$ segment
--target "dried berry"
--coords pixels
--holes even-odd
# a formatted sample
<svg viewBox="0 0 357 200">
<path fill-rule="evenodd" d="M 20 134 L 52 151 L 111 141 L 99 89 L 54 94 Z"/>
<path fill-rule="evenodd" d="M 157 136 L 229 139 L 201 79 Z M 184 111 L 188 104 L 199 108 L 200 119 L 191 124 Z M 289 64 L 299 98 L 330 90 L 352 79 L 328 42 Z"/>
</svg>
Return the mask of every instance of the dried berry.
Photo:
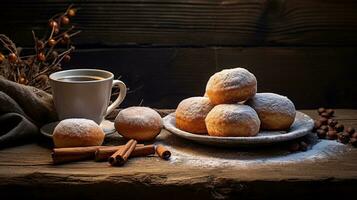
<svg viewBox="0 0 357 200">
<path fill-rule="evenodd" d="M 65 62 L 69 62 L 71 58 L 69 55 L 65 55 L 63 58 L 64 63 Z"/>
<path fill-rule="evenodd" d="M 347 144 L 350 140 L 350 134 L 346 132 L 342 132 L 338 134 L 338 141 L 344 144 Z"/>
<path fill-rule="evenodd" d="M 40 52 L 42 53 L 40 53 L 37 55 L 37 59 L 42 62 L 46 60 L 46 55 L 45 57 L 44 53 Z"/>
<path fill-rule="evenodd" d="M 344 130 L 344 125 L 342 124 L 338 124 L 335 126 L 335 130 L 339 132 L 343 132 Z"/>
<path fill-rule="evenodd" d="M 68 16 L 71 17 L 75 16 L 76 14 L 76 9 L 72 9 L 74 8 L 70 9 L 69 9 L 67 13 Z"/>
<path fill-rule="evenodd" d="M 327 110 L 325 108 L 321 107 L 317 110 L 319 115 L 325 112 Z"/>
<path fill-rule="evenodd" d="M 54 30 L 54 34 L 58 34 L 60 30 L 58 29 L 60 28 L 55 28 Z"/>
<path fill-rule="evenodd" d="M 68 17 L 64 16 L 61 18 L 61 24 L 65 25 L 69 24 L 70 21 Z"/>
<path fill-rule="evenodd" d="M 326 138 L 330 140 L 334 140 L 337 139 L 338 135 L 337 136 L 337 131 L 331 131 L 333 130 L 329 131 L 328 131 L 326 135 Z"/>
<path fill-rule="evenodd" d="M 1 53 L 0 54 L 0 64 L 3 63 L 4 59 L 5 61 L 5 56 Z"/>
<path fill-rule="evenodd" d="M 52 38 L 48 40 L 49 47 L 50 46 L 52 47 L 55 46 L 57 42 L 56 41 L 56 40 Z"/>
<path fill-rule="evenodd" d="M 38 49 L 40 50 L 44 49 L 45 45 L 43 41 L 42 40 L 38 40 L 36 44 Z"/>
<path fill-rule="evenodd" d="M 53 59 L 57 58 L 59 54 L 58 53 L 57 51 L 52 51 L 50 57 L 52 59 Z"/>
<path fill-rule="evenodd" d="M 301 141 L 299 146 L 301 147 L 299 149 L 302 151 L 307 151 L 308 147 L 308 144 L 306 143 L 307 142 Z"/>
<path fill-rule="evenodd" d="M 338 123 L 338 121 L 334 119 L 328 119 L 328 125 L 332 127 L 335 127 Z"/>
<path fill-rule="evenodd" d="M 346 130 L 346 132 L 350 134 L 351 135 L 353 135 L 355 133 L 355 129 L 351 127 L 348 127 Z"/>
<path fill-rule="evenodd" d="M 17 57 L 15 53 L 10 53 L 8 56 L 8 58 L 9 62 L 13 63 L 17 61 Z"/>
<path fill-rule="evenodd" d="M 57 28 L 58 27 L 58 23 L 56 21 L 52 20 L 50 20 L 49 25 L 51 28 Z"/>
<path fill-rule="evenodd" d="M 357 138 L 351 138 L 350 140 L 350 144 L 354 147 L 357 147 Z"/>
<path fill-rule="evenodd" d="M 68 41 L 70 40 L 70 37 L 66 32 L 63 36 L 63 40 L 67 42 Z"/>
<path fill-rule="evenodd" d="M 27 81 L 26 77 L 22 76 L 21 75 L 18 81 L 20 84 L 24 84 L 24 85 L 28 84 L 28 79 Z"/>
<path fill-rule="evenodd" d="M 321 129 L 319 129 L 318 128 L 317 133 L 318 138 L 322 139 L 326 138 L 326 134 L 327 132 Z"/>
</svg>

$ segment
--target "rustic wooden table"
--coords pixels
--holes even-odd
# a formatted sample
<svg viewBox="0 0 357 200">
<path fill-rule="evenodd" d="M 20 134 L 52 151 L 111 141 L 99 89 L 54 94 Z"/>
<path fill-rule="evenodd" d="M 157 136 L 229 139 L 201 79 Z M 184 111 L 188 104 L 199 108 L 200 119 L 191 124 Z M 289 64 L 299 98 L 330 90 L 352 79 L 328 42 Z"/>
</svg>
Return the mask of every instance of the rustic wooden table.
<svg viewBox="0 0 357 200">
<path fill-rule="evenodd" d="M 274 152 L 267 148 L 259 151 L 250 160 L 246 153 L 243 161 L 239 156 L 233 157 L 229 155 L 238 155 L 242 152 L 249 152 L 249 149 L 216 149 L 195 144 L 171 135 L 164 129 L 157 142 L 166 144 L 173 152 L 172 161 L 163 161 L 156 157 L 136 158 L 132 159 L 122 167 L 111 167 L 105 162 L 84 161 L 56 166 L 51 165 L 50 149 L 45 145 L 49 142 L 43 141 L 39 143 L 4 149 L 0 151 L 0 193 L 2 199 L 13 198 L 63 199 L 68 198 L 72 199 L 81 197 L 88 199 L 117 199 L 125 197 L 131 197 L 131 199 L 147 198 L 194 199 L 207 199 L 244 198 L 253 199 L 275 197 L 285 197 L 291 199 L 308 199 L 316 197 L 345 198 L 351 198 L 350 195 L 355 195 L 357 183 L 357 149 L 330 141 L 327 146 L 298 153 L 286 155 L 274 155 L 275 161 L 284 159 L 284 156 L 297 157 L 290 162 L 272 162 L 268 159 L 262 162 L 254 162 L 259 160 L 264 160 L 259 153 L 269 158 L 269 152 Z M 348 126 L 357 127 L 357 110 L 337 110 L 337 119 L 342 123 Z M 319 150 L 327 152 L 325 156 L 312 159 L 303 159 L 315 154 L 320 155 Z M 106 143 L 123 143 L 119 138 L 108 138 Z M 343 151 L 329 152 L 329 145 L 339 147 Z M 317 117 L 314 110 L 302 110 L 313 117 Z M 210 153 L 212 153 L 212 162 L 206 161 L 211 158 Z M 217 159 L 216 155 L 224 155 Z M 231 152 L 228 155 L 223 152 Z"/>
</svg>

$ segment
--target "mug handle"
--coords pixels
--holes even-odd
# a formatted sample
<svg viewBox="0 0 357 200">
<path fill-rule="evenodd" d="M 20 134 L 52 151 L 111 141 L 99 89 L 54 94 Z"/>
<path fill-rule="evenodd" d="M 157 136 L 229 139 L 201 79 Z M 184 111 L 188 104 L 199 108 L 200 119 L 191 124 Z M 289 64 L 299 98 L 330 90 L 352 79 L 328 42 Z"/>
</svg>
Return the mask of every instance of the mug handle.
<svg viewBox="0 0 357 200">
<path fill-rule="evenodd" d="M 116 85 L 120 88 L 119 94 L 116 100 L 107 108 L 106 115 L 110 114 L 113 110 L 121 104 L 124 99 L 126 95 L 127 91 L 126 85 L 121 81 L 117 80 L 113 80 L 112 87 Z"/>
</svg>

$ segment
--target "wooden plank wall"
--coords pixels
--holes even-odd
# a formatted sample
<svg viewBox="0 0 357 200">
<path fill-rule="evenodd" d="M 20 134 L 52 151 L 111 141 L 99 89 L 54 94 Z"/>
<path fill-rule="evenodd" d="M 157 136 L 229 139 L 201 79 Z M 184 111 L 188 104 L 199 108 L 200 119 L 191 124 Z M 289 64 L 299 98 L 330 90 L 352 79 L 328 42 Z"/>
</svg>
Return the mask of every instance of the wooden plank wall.
<svg viewBox="0 0 357 200">
<path fill-rule="evenodd" d="M 84 31 L 75 41 L 79 50 L 73 56 L 73 60 L 66 68 L 81 67 L 105 68 L 112 71 L 123 79 L 132 90 L 125 102 L 125 106 L 136 105 L 143 99 L 144 105 L 162 108 L 174 108 L 180 100 L 188 96 L 202 95 L 206 82 L 211 74 L 223 68 L 244 66 L 257 75 L 260 92 L 267 91 L 280 93 L 289 96 L 299 108 L 314 108 L 320 106 L 357 108 L 357 90 L 355 78 L 357 70 L 357 1 L 351 0 L 176 0 L 169 1 L 165 0 L 89 0 L 85 1 L 75 0 L 36 0 L 32 1 L 6 0 L 2 2 L 0 26 L 0 32 L 7 34 L 19 44 L 26 46 L 31 46 L 31 29 L 41 33 L 48 17 L 57 12 L 65 9 L 68 4 L 74 3 L 81 8 L 73 22 Z"/>
</svg>

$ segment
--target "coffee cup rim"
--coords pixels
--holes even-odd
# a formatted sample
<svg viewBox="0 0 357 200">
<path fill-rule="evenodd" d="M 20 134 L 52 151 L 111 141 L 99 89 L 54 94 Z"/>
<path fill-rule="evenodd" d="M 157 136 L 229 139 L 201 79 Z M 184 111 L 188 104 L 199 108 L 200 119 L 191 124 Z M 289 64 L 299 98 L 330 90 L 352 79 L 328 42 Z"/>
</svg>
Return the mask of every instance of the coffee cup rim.
<svg viewBox="0 0 357 200">
<path fill-rule="evenodd" d="M 106 70 L 98 69 L 91 69 L 81 68 L 79 69 L 74 69 L 64 70 L 52 73 L 51 75 L 50 73 L 49 79 L 52 81 L 64 83 L 69 83 L 73 84 L 80 83 L 93 83 L 105 81 L 112 79 L 114 79 L 114 75 L 113 73 Z M 93 72 L 97 72 L 104 73 L 108 74 L 108 77 L 100 77 L 104 79 L 99 80 L 81 81 L 69 81 L 59 80 L 59 77 L 56 78 L 56 76 L 60 76 L 61 74 L 73 72 L 82 72 L 80 71 Z"/>
</svg>

